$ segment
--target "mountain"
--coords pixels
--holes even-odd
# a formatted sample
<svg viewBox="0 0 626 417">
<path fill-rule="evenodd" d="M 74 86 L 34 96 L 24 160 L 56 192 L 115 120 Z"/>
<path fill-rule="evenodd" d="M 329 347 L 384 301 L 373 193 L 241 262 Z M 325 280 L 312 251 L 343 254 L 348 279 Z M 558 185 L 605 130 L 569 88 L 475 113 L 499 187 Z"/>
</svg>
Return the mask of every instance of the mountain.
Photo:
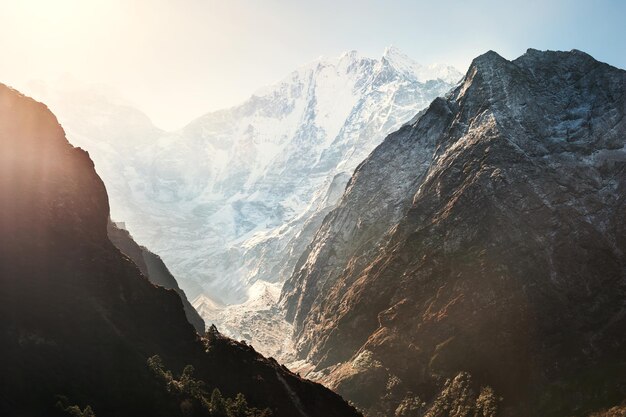
<svg viewBox="0 0 626 417">
<path fill-rule="evenodd" d="M 70 142 L 89 151 L 110 194 L 112 219 L 123 219 L 136 241 L 159 254 L 208 324 L 214 323 L 227 334 L 243 338 L 268 355 L 289 355 L 282 342 L 283 330 L 292 328 L 282 319 L 261 333 L 258 325 L 251 329 L 249 317 L 262 313 L 267 324 L 281 318 L 273 304 L 261 307 L 259 303 L 273 298 L 250 299 L 261 293 L 256 288 L 280 286 L 291 274 L 298 258 L 312 240 L 324 217 L 337 203 L 354 169 L 387 135 L 409 120 L 436 97 L 447 92 L 463 76 L 453 68 L 441 65 L 421 66 L 391 46 L 379 59 L 370 59 L 352 51 L 335 58 L 321 58 L 298 69 L 276 84 L 261 89 L 239 106 L 206 114 L 176 132 L 164 132 L 156 128 L 145 115 L 123 100 L 97 87 L 85 87 L 66 80 L 62 87 L 35 85 L 29 91 L 49 104 L 67 131 Z M 233 317 L 241 317 L 244 322 L 238 323 Z M 225 310 L 228 305 L 238 306 Z"/>
<path fill-rule="evenodd" d="M 323 217 L 339 198 L 352 171 L 383 138 L 415 114 L 435 97 L 448 91 L 455 81 L 453 69 L 443 73 L 445 80 L 434 77 L 441 75 L 441 69 L 428 70 L 414 63 L 394 49 L 389 49 L 379 61 L 364 57 L 353 51 L 334 59 L 321 59 L 299 69 L 277 84 L 260 90 L 244 104 L 228 110 L 209 114 L 193 122 L 184 129 L 182 143 L 203 143 L 190 148 L 195 152 L 212 147 L 208 155 L 215 155 L 204 164 L 213 169 L 204 179 L 206 184 L 194 199 L 194 235 L 198 247 L 204 248 L 205 264 L 182 268 L 187 272 L 193 271 L 209 294 L 218 294 L 225 303 L 245 301 L 248 289 L 257 281 L 282 282 L 290 275 L 299 254 L 311 240 Z"/>
<path fill-rule="evenodd" d="M 185 315 L 190 324 L 192 324 L 198 333 L 203 334 L 205 331 L 205 324 L 201 317 L 188 300 L 184 292 L 180 288 L 176 280 L 170 272 L 159 256 L 153 253 L 146 248 L 137 244 L 133 239 L 129 232 L 123 228 L 123 225 L 109 221 L 107 227 L 107 232 L 109 240 L 123 253 L 129 257 L 137 266 L 141 272 L 151 283 L 169 289 L 173 289 L 179 296 L 183 304 Z"/>
<path fill-rule="evenodd" d="M 530 51 L 511 62 L 491 51 L 475 59 L 461 83 L 444 98 L 437 98 L 415 120 L 387 137 L 356 170 L 339 202 L 323 222 L 282 291 L 281 302 L 294 326 L 297 354 L 303 369 L 352 401 L 369 416 L 457 415 L 550 416 L 577 415 L 618 404 L 626 397 L 626 221 L 626 71 L 606 65 L 581 52 Z"/>
<path fill-rule="evenodd" d="M 357 412 L 338 396 L 320 385 L 305 380 L 257 353 L 249 346 L 223 337 L 213 327 L 202 339 L 187 320 L 179 294 L 149 282 L 134 263 L 110 242 L 107 230 L 109 207 L 105 187 L 86 152 L 69 144 L 56 118 L 45 106 L 0 84 L 0 259 L 0 414 L 4 416 L 67 415 L 62 409 L 74 415 L 121 416 L 149 415 L 154 416 L 210 415 L 207 407 L 236 407 L 242 413 L 253 412 L 245 403 L 260 409 L 269 407 L 274 416 L 359 416 Z M 208 400 L 207 390 L 217 388 L 229 399 L 243 392 L 234 400 L 225 400 L 216 390 Z"/>
<path fill-rule="evenodd" d="M 133 198 L 133 189 L 146 187 L 148 183 L 138 181 L 144 176 L 148 176 L 149 167 L 139 162 L 148 158 L 143 156 L 165 132 L 155 127 L 148 116 L 107 87 L 98 85 L 86 85 L 67 76 L 49 84 L 38 82 L 32 82 L 23 87 L 25 92 L 47 104 L 63 125 L 70 143 L 87 150 L 94 162 L 98 173 L 103 179 L 110 197 L 111 215 L 112 219 L 126 219 L 130 214 L 140 210 Z"/>
<path fill-rule="evenodd" d="M 163 132 L 155 128 L 143 114 L 118 98 L 71 85 L 61 92 L 44 86 L 33 89 L 35 96 L 44 98 L 58 114 L 72 143 L 82 146 L 92 154 L 98 171 L 110 191 L 113 219 L 123 219 L 136 240 L 160 254 L 191 298 L 203 294 L 224 305 L 246 301 L 248 289 L 258 280 L 281 282 L 290 275 L 298 256 L 310 241 L 325 214 L 334 206 L 353 170 L 386 135 L 395 130 L 436 97 L 448 91 L 462 75 L 449 66 L 420 66 L 395 48 L 388 48 L 380 59 L 369 59 L 352 50 L 337 58 L 321 58 L 300 68 L 278 83 L 261 89 L 239 106 L 206 114 L 177 132 Z"/>
</svg>

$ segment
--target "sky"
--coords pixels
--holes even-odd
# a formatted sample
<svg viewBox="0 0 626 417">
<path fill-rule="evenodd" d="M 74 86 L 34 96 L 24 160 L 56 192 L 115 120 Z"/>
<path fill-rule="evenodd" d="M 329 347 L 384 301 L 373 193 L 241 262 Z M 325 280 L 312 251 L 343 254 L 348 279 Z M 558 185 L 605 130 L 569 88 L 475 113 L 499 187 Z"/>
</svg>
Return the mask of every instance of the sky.
<svg viewBox="0 0 626 417">
<path fill-rule="evenodd" d="M 34 80 L 52 83 L 67 75 L 83 82 L 105 85 L 146 112 L 157 126 L 170 130 L 177 129 L 204 113 L 241 103 L 260 87 L 276 82 L 296 68 L 321 56 L 338 56 L 346 50 L 357 50 L 364 55 L 379 58 L 387 46 L 394 45 L 420 63 L 446 63 L 465 71 L 472 58 L 488 50 L 494 50 L 509 60 L 519 56 L 528 48 L 565 50 L 580 49 L 600 60 L 626 69 L 626 0 L 568 1 L 412 0 L 122 0 L 0 0 L 0 82 L 19 88 Z"/>
</svg>

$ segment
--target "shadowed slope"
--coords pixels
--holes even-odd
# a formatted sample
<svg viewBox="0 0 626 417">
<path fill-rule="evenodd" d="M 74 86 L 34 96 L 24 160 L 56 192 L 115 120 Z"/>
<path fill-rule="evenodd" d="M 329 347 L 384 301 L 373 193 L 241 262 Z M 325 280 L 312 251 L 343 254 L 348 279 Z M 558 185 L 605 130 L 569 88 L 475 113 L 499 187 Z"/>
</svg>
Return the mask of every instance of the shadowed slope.
<svg viewBox="0 0 626 417">
<path fill-rule="evenodd" d="M 0 253 L 0 415 L 54 415 L 55 395 L 62 395 L 82 406 L 89 404 L 98 416 L 181 416 L 181 407 L 167 396 L 146 365 L 147 358 L 158 353 L 169 369 L 179 374 L 185 364 L 193 364 L 198 378 L 230 397 L 242 391 L 251 405 L 261 408 L 270 407 L 275 416 L 311 415 L 349 416 L 358 414 L 336 395 L 319 385 L 303 380 L 257 354 L 250 348 L 227 339 L 201 340 L 186 319 L 180 297 L 173 291 L 154 286 L 140 273 L 139 269 L 110 242 L 107 236 L 108 205 L 106 191 L 86 153 L 69 145 L 56 119 L 44 105 L 0 84 Z"/>
</svg>

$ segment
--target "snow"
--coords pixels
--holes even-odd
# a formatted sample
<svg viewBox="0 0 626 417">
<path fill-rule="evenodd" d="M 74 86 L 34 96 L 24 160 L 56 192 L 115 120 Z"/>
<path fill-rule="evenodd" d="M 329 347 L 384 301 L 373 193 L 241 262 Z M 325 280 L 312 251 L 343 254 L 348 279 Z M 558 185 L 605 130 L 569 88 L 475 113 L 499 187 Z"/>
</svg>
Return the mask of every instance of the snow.
<svg viewBox="0 0 626 417">
<path fill-rule="evenodd" d="M 199 296 L 191 303 L 205 320 L 208 326 L 215 324 L 221 333 L 238 340 L 243 340 L 267 357 L 273 357 L 283 363 L 293 361 L 295 354 L 294 346 L 291 339 L 292 327 L 282 316 L 277 305 L 281 289 L 281 284 L 257 281 L 247 291 L 248 299 L 245 303 L 233 305 L 224 306 L 204 294 Z"/>
<path fill-rule="evenodd" d="M 177 132 L 165 132 L 155 128 L 144 114 L 118 99 L 110 98 L 86 88 L 75 88 L 69 97 L 64 91 L 46 88 L 33 95 L 49 105 L 64 126 L 71 142 L 88 150 L 109 192 L 112 217 L 125 223 L 137 241 L 161 256 L 206 321 L 217 320 L 227 334 L 271 345 L 266 351 L 287 357 L 289 349 L 282 341 L 290 326 L 283 320 L 274 316 L 276 295 L 326 213 L 337 203 L 353 170 L 390 133 L 411 119 L 437 96 L 444 95 L 462 75 L 446 65 L 421 66 L 395 48 L 389 48 L 381 59 L 371 59 L 351 50 L 336 58 L 322 58 L 301 67 L 276 84 L 260 89 L 241 105 L 206 114 Z M 267 335 L 251 334 L 245 327 L 262 322 L 275 323 Z"/>
<path fill-rule="evenodd" d="M 454 67 L 435 63 L 427 66 L 420 65 L 393 45 L 384 50 L 383 58 L 399 71 L 409 76 L 413 76 L 416 80 L 424 83 L 430 80 L 440 79 L 448 83 L 454 84 L 460 80 L 462 76 Z"/>
</svg>

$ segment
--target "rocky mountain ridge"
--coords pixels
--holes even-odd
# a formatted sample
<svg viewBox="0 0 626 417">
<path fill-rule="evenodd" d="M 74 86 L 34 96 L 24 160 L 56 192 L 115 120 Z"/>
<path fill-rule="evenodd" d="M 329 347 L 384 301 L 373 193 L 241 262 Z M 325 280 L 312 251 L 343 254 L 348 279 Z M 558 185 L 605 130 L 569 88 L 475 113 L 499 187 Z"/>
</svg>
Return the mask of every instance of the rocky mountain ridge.
<svg viewBox="0 0 626 417">
<path fill-rule="evenodd" d="M 581 51 L 557 52 L 531 50 L 512 62 L 491 51 L 475 59 L 462 82 L 446 97 L 437 99 L 411 123 L 389 136 L 356 170 L 336 208 L 327 216 L 284 287 L 281 301 L 294 325 L 298 357 L 314 368 L 313 374 L 373 416 L 454 415 L 450 410 L 489 415 L 540 415 L 549 416 L 578 415 L 620 403 L 626 396 L 626 310 L 623 303 L 626 293 L 625 227 L 626 199 L 626 71 L 599 62 Z"/>
<path fill-rule="evenodd" d="M 109 221 L 107 227 L 107 233 L 110 240 L 119 250 L 130 258 L 137 266 L 141 272 L 151 283 L 168 289 L 172 289 L 178 294 L 181 299 L 187 319 L 194 327 L 199 334 L 203 334 L 206 330 L 204 322 L 187 298 L 183 290 L 180 289 L 176 280 L 170 272 L 159 256 L 153 253 L 146 248 L 137 244 L 133 239 L 129 232 L 122 226 L 115 222 Z"/>
</svg>

